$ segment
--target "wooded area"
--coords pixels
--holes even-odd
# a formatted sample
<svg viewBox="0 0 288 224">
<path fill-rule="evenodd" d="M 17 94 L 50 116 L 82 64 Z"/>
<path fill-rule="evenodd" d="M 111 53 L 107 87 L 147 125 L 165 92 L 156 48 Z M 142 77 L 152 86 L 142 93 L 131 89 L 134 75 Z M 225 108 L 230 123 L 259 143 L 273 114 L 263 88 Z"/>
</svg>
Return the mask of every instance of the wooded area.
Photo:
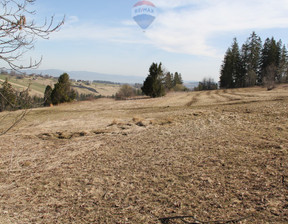
<svg viewBox="0 0 288 224">
<path fill-rule="evenodd" d="M 232 45 L 226 51 L 220 73 L 220 88 L 234 88 L 249 87 L 257 85 L 265 85 L 269 89 L 274 88 L 274 83 L 282 83 L 288 81 L 288 56 L 286 47 L 281 40 L 277 41 L 272 37 L 266 39 L 263 45 L 260 37 L 255 32 L 254 31 L 240 49 L 236 38 L 234 38 Z"/>
</svg>

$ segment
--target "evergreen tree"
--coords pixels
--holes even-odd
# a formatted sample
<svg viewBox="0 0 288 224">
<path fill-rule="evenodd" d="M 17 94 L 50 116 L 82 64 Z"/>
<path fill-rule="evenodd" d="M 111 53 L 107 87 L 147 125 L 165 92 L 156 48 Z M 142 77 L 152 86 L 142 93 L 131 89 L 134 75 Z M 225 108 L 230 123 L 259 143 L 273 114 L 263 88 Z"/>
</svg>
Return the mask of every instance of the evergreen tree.
<svg viewBox="0 0 288 224">
<path fill-rule="evenodd" d="M 245 79 L 245 86 L 252 86 L 256 85 L 255 74 L 258 75 L 260 71 L 260 63 L 261 55 L 262 43 L 261 38 L 257 36 L 257 35 L 254 31 L 247 40 L 245 44 L 243 44 L 241 51 L 242 64 L 243 72 Z"/>
<path fill-rule="evenodd" d="M 167 72 L 165 76 L 165 87 L 167 90 L 171 90 L 172 89 L 174 85 L 173 84 L 174 78 L 172 73 L 168 72 Z"/>
<path fill-rule="evenodd" d="M 275 82 L 279 82 L 277 83 L 288 81 L 288 54 L 285 44 L 283 47 L 281 40 L 277 41 L 273 38 L 267 38 L 262 46 L 261 38 L 257 36 L 254 31 L 242 46 L 240 53 L 236 38 L 235 38 L 231 47 L 229 47 L 225 54 L 220 73 L 220 88 L 228 88 L 252 86 L 256 84 L 269 86 L 268 89 L 273 88 Z"/>
<path fill-rule="evenodd" d="M 174 80 L 173 81 L 174 87 L 178 84 L 182 85 L 183 83 L 182 77 L 181 74 L 180 74 L 177 72 L 175 72 L 174 76 Z"/>
<path fill-rule="evenodd" d="M 232 46 L 228 49 L 224 58 L 223 65 L 222 63 L 220 74 L 220 87 L 223 88 L 230 88 L 241 87 L 243 86 L 244 78 L 243 70 L 241 60 L 239 48 L 238 43 L 236 38 L 234 38 Z"/>
<path fill-rule="evenodd" d="M 44 106 L 48 106 L 52 104 L 52 102 L 51 95 L 53 90 L 51 86 L 49 85 L 47 85 L 44 93 L 44 97 L 45 103 L 44 101 Z"/>
<path fill-rule="evenodd" d="M 236 38 L 234 38 L 234 39 L 231 50 L 232 56 L 232 72 L 233 84 L 234 84 L 233 87 L 238 87 L 236 88 L 243 87 L 244 87 L 245 83 L 245 75 L 243 71 L 243 67 L 241 57 L 238 43 Z"/>
<path fill-rule="evenodd" d="M 281 50 L 280 61 L 278 70 L 277 75 L 277 81 L 280 82 L 287 82 L 288 80 L 288 55 L 287 50 L 285 45 L 284 44 Z"/>
<path fill-rule="evenodd" d="M 76 94 L 74 90 L 71 89 L 71 85 L 69 80 L 69 76 L 66 72 L 59 77 L 59 78 L 57 83 L 56 83 L 54 88 L 51 93 L 51 100 L 53 104 L 58 104 L 66 102 L 70 102 L 74 100 L 76 98 Z"/>
<path fill-rule="evenodd" d="M 223 88 L 232 88 L 234 84 L 233 83 L 233 79 L 232 75 L 233 73 L 232 57 L 232 53 L 231 48 L 228 48 L 224 57 L 224 58 L 223 62 L 221 66 L 220 77 L 220 87 Z"/>
<path fill-rule="evenodd" d="M 165 95 L 165 87 L 163 83 L 163 75 L 162 64 L 152 63 L 152 64 L 149 69 L 149 74 L 143 84 L 143 87 L 141 88 L 144 94 L 154 98 L 155 97 L 159 97 Z"/>
<path fill-rule="evenodd" d="M 11 110 L 15 108 L 16 100 L 16 95 L 13 89 L 11 84 L 9 83 L 7 77 L 6 80 L 2 83 L 2 87 L 0 90 L 0 111 L 9 110 Z"/>
<path fill-rule="evenodd" d="M 240 53 L 238 43 L 236 38 L 234 38 L 232 46 L 227 50 L 223 63 L 221 67 L 220 78 L 220 87 L 223 88 L 228 88 L 243 87 L 244 79 L 243 67 L 242 66 Z"/>
<path fill-rule="evenodd" d="M 260 73 L 258 77 L 258 82 L 259 84 L 263 84 L 264 78 L 268 75 L 267 72 L 268 70 L 270 71 L 271 69 L 267 69 L 269 66 L 275 68 L 275 67 L 278 68 L 280 63 L 281 49 L 282 45 L 281 41 L 276 42 L 274 38 L 272 36 L 271 40 L 270 38 L 267 38 L 265 42 L 262 50 L 261 63 L 261 69 Z M 277 76 L 277 73 L 274 75 Z M 268 78 L 271 79 L 271 77 Z M 274 79 L 276 78 L 275 76 Z"/>
</svg>

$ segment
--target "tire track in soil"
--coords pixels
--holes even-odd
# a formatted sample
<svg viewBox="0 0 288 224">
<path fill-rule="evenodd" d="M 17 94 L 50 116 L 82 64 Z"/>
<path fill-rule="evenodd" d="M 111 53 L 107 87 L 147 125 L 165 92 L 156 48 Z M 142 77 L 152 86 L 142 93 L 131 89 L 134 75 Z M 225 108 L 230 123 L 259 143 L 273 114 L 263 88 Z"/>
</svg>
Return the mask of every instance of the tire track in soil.
<svg viewBox="0 0 288 224">
<path fill-rule="evenodd" d="M 191 101 L 186 104 L 186 106 L 189 106 L 187 107 L 191 106 L 199 101 L 199 97 L 201 93 L 202 92 L 199 92 L 193 96 Z"/>
<path fill-rule="evenodd" d="M 204 102 L 207 104 L 208 101 L 210 105 L 211 104 L 223 103 L 238 100 L 236 101 L 243 99 L 236 98 L 232 96 L 234 94 L 226 93 L 226 90 L 218 90 L 216 91 L 205 91 L 199 92 L 192 97 L 191 101 L 190 101 L 185 105 L 189 107 L 203 101 Z M 225 94 L 221 94 L 223 91 Z"/>
<path fill-rule="evenodd" d="M 218 95 L 226 99 L 225 101 L 238 101 L 244 99 L 242 98 L 241 98 L 233 96 L 233 93 L 226 91 L 228 90 L 223 90 L 222 92 L 221 90 L 221 94 L 219 91 Z"/>
<path fill-rule="evenodd" d="M 219 93 L 223 90 L 218 90 L 214 92 L 213 91 L 213 95 L 209 97 L 214 97 L 212 98 L 216 100 L 215 101 L 216 103 L 220 103 L 227 102 L 227 97 L 224 96 Z"/>
<path fill-rule="evenodd" d="M 250 94 L 241 93 L 237 92 L 239 93 L 233 92 L 232 91 L 231 95 L 238 96 L 240 96 L 242 99 L 242 97 L 247 98 L 255 98 L 255 93 L 254 95 Z"/>
</svg>

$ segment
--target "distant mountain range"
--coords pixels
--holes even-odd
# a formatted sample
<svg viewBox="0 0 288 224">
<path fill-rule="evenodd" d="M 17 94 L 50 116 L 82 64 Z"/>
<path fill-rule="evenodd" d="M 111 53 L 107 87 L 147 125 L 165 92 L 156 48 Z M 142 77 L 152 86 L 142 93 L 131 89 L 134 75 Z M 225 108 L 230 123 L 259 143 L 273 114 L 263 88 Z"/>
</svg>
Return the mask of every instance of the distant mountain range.
<svg viewBox="0 0 288 224">
<path fill-rule="evenodd" d="M 81 71 L 69 71 L 69 72 L 61 70 L 53 69 L 48 69 L 46 70 L 26 70 L 26 73 L 31 74 L 35 73 L 36 74 L 47 75 L 55 77 L 59 77 L 62 74 L 66 72 L 70 77 L 71 79 L 80 80 L 95 81 L 93 80 L 102 81 L 106 81 L 118 83 L 129 83 L 127 84 L 143 83 L 146 77 L 134 76 L 130 76 L 118 75 L 99 73 L 95 72 Z M 196 86 L 197 86 L 199 82 L 193 81 L 189 82 L 184 82 L 184 84 L 187 88 L 192 89 Z"/>
<path fill-rule="evenodd" d="M 65 73 L 69 74 L 69 75 L 71 79 L 80 80 L 95 81 L 93 80 L 102 81 L 106 81 L 118 83 L 142 83 L 146 77 L 132 76 L 117 75 L 111 74 L 107 74 L 94 72 L 82 71 L 66 71 L 54 69 L 48 69 L 46 70 L 27 70 L 26 73 L 32 73 L 45 75 L 49 75 L 54 77 L 58 77 L 62 74 Z"/>
</svg>

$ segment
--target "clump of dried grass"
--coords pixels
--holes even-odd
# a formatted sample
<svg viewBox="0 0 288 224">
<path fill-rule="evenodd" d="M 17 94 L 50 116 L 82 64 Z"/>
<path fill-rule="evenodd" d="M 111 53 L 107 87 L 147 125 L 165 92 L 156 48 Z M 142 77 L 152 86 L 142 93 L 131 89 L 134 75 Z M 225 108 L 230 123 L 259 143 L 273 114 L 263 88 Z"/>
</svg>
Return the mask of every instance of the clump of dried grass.
<svg viewBox="0 0 288 224">
<path fill-rule="evenodd" d="M 148 125 L 145 123 L 145 119 L 141 117 L 133 117 L 132 121 L 138 126 L 142 127 L 146 127 Z"/>
<path fill-rule="evenodd" d="M 169 117 L 164 119 L 159 120 L 158 124 L 161 125 L 165 125 L 172 124 L 173 123 L 173 119 Z"/>
<path fill-rule="evenodd" d="M 153 125 L 165 125 L 172 124 L 173 122 L 173 118 L 169 117 L 165 118 L 159 119 L 156 119 L 150 120 L 150 124 Z"/>
<path fill-rule="evenodd" d="M 116 119 L 114 119 L 108 126 L 122 125 L 124 124 L 124 123 Z"/>
<path fill-rule="evenodd" d="M 136 116 L 132 118 L 132 121 L 135 123 L 139 122 L 144 120 L 144 118 L 137 116 Z"/>
</svg>

